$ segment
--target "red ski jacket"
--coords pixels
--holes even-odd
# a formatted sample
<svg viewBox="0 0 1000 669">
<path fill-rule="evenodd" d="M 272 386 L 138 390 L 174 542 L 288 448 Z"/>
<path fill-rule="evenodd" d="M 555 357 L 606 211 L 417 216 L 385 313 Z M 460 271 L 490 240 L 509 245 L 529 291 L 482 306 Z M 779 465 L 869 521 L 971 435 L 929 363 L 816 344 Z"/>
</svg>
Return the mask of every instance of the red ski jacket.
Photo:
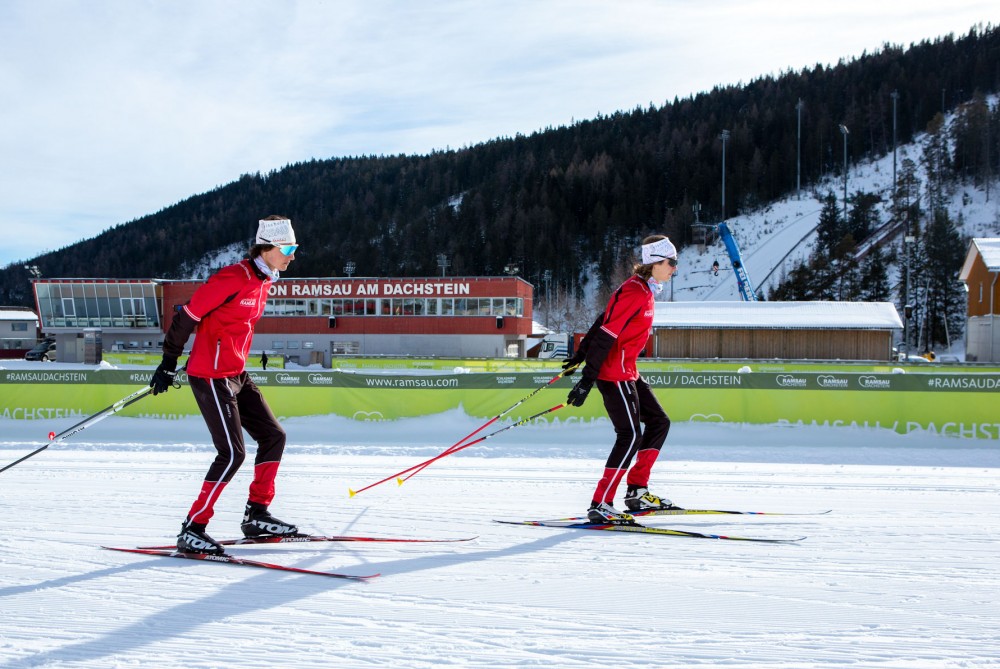
<svg viewBox="0 0 1000 669">
<path fill-rule="evenodd" d="M 180 356 L 192 331 L 197 331 L 187 364 L 187 373 L 193 376 L 207 378 L 221 378 L 235 376 L 243 372 L 253 337 L 255 324 L 262 316 L 272 280 L 260 272 L 251 259 L 221 269 L 198 288 L 190 300 L 175 315 L 165 339 L 164 354 Z"/>
<path fill-rule="evenodd" d="M 652 329 L 654 310 L 654 295 L 647 282 L 634 274 L 620 286 L 612 296 L 605 311 L 600 331 L 613 339 L 607 354 L 600 366 L 597 378 L 607 381 L 632 381 L 640 378 L 636 366 L 636 360 L 645 347 Z M 592 361 L 588 357 L 588 365 Z"/>
</svg>

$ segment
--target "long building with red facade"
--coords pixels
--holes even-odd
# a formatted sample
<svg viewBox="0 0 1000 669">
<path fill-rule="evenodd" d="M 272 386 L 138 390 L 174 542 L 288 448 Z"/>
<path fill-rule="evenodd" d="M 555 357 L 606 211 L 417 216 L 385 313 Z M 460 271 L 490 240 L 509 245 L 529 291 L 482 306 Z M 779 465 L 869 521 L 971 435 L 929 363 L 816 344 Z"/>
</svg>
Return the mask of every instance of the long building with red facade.
<svg viewBox="0 0 1000 669">
<path fill-rule="evenodd" d="M 252 349 L 281 355 L 292 363 L 330 366 L 336 355 L 394 355 L 482 357 L 523 357 L 532 331 L 533 286 L 519 277 L 361 278 L 284 278 L 272 285 L 264 316 L 257 325 Z M 57 339 L 60 361 L 82 360 L 86 339 L 99 333 L 103 350 L 157 350 L 177 308 L 187 302 L 202 281 L 91 279 L 37 279 L 33 281 L 41 331 Z"/>
</svg>

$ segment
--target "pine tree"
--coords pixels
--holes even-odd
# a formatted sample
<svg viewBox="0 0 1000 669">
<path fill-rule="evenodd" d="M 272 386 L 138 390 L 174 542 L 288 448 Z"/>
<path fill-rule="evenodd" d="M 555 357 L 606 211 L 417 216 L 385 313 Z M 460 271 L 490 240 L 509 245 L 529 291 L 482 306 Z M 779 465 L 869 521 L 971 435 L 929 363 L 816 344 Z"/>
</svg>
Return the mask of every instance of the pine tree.
<svg viewBox="0 0 1000 669">
<path fill-rule="evenodd" d="M 926 254 L 924 307 L 926 323 L 923 328 L 923 340 L 926 351 L 942 344 L 950 345 L 951 341 L 960 336 L 964 330 L 965 310 L 965 299 L 958 277 L 965 258 L 965 247 L 954 223 L 946 210 L 937 210 L 926 231 L 923 246 Z"/>
<path fill-rule="evenodd" d="M 928 136 L 923 149 L 923 162 L 927 177 L 927 211 L 933 211 L 945 208 L 950 194 L 950 186 L 953 182 L 952 173 L 952 162 L 944 129 L 944 117 L 939 113 L 932 119 L 927 128 Z"/>
<path fill-rule="evenodd" d="M 881 197 L 876 194 L 862 191 L 857 191 L 851 200 L 851 207 L 846 228 L 846 232 L 851 235 L 858 243 L 864 240 L 881 226 L 881 222 L 877 207 L 882 201 Z"/>
<path fill-rule="evenodd" d="M 858 296 L 861 301 L 876 302 L 882 302 L 891 300 L 891 290 L 888 278 L 887 262 L 881 248 L 875 247 L 869 253 L 862 264 L 861 273 L 861 288 Z"/>
<path fill-rule="evenodd" d="M 831 252 L 845 233 L 845 227 L 842 220 L 841 211 L 836 195 L 830 190 L 823 199 L 823 203 L 817 227 L 818 241 L 818 248 L 827 253 Z"/>
</svg>

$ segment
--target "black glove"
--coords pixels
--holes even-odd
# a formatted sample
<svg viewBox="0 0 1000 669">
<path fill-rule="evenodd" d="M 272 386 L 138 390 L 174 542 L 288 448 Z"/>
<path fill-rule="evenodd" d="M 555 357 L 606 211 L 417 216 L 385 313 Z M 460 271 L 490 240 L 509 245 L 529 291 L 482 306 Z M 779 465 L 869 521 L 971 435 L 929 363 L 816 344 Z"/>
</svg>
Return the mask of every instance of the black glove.
<svg viewBox="0 0 1000 669">
<path fill-rule="evenodd" d="M 576 371 L 576 367 L 583 363 L 584 359 L 582 352 L 578 350 L 573 356 L 564 359 L 562 366 L 563 370 L 562 376 L 567 377 L 572 375 Z"/>
<path fill-rule="evenodd" d="M 568 395 L 567 403 L 573 406 L 579 407 L 583 405 L 590 391 L 594 384 L 594 380 L 583 376 L 577 383 Z"/>
<path fill-rule="evenodd" d="M 164 355 L 160 364 L 154 373 L 151 379 L 150 384 L 154 396 L 158 394 L 167 392 L 170 387 L 174 384 L 176 372 L 177 357 Z"/>
</svg>

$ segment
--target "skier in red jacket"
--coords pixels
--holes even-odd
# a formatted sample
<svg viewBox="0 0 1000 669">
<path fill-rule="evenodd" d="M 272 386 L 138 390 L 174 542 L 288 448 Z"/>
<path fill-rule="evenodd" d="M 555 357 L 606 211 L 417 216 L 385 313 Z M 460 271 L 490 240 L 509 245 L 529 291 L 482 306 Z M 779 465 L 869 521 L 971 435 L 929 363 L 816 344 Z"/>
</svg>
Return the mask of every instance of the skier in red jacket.
<svg viewBox="0 0 1000 669">
<path fill-rule="evenodd" d="M 632 511 L 672 507 L 672 501 L 649 493 L 648 484 L 651 471 L 670 428 L 670 420 L 648 385 L 637 372 L 636 361 L 645 347 L 652 328 L 655 296 L 676 271 L 677 255 L 675 247 L 665 235 L 654 235 L 642 240 L 641 263 L 635 265 L 634 274 L 614 292 L 604 312 L 584 338 L 575 354 L 564 361 L 564 368 L 570 369 L 583 362 L 582 378 L 569 393 L 567 403 L 581 407 L 595 382 L 600 392 L 616 433 L 616 440 L 607 460 L 603 476 L 596 487 L 587 518 L 594 523 L 628 523 L 633 521 L 631 514 L 619 512 L 612 504 L 621 479 L 628 470 L 625 504 Z M 629 470 L 633 457 L 637 461 Z"/>
<path fill-rule="evenodd" d="M 294 259 L 298 247 L 290 220 L 280 216 L 270 216 L 260 221 L 255 242 L 250 250 L 248 259 L 221 269 L 196 290 L 190 301 L 177 311 L 165 338 L 162 359 L 150 382 L 154 395 L 167 391 L 174 381 L 177 362 L 192 332 L 196 332 L 186 370 L 194 396 L 211 434 L 217 455 L 209 469 L 199 495 L 191 508 L 178 536 L 177 549 L 184 552 L 222 554 L 225 550 L 205 530 L 214 513 L 214 505 L 245 459 L 244 430 L 258 443 L 253 478 L 241 528 L 246 537 L 297 534 L 297 527 L 273 517 L 267 510 L 275 492 L 274 483 L 287 436 L 258 388 L 245 370 L 256 323 L 263 314 L 270 286 Z"/>
</svg>

